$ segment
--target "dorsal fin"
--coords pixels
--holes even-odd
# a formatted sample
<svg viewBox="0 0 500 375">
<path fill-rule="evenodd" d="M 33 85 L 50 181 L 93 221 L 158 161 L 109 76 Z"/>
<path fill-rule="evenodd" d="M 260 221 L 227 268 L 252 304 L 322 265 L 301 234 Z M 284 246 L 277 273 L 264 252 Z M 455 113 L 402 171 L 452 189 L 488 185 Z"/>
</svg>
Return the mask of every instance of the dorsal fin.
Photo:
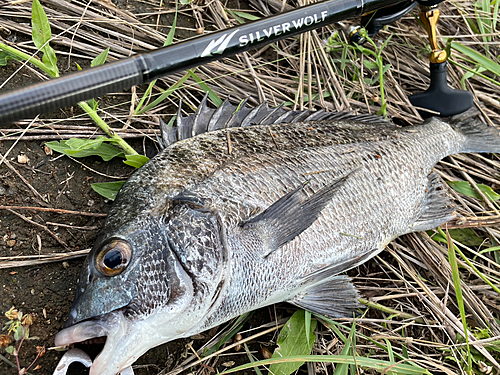
<svg viewBox="0 0 500 375">
<path fill-rule="evenodd" d="M 392 125 L 389 121 L 374 115 L 356 115 L 346 112 L 328 112 L 324 109 L 317 111 L 308 110 L 298 111 L 288 111 L 283 108 L 283 104 L 275 108 L 269 108 L 265 102 L 256 107 L 252 108 L 247 107 L 248 98 L 237 106 L 232 105 L 227 98 L 218 109 L 213 109 L 208 106 L 208 92 L 204 97 L 195 114 L 186 117 L 182 116 L 182 102 L 180 103 L 177 118 L 176 125 L 172 127 L 166 126 L 165 122 L 160 121 L 162 146 L 166 147 L 177 141 L 184 140 L 203 133 L 226 128 L 243 127 L 257 125 L 268 125 L 290 123 L 320 121 L 354 121 L 368 125 L 379 126 L 385 126 Z"/>
</svg>

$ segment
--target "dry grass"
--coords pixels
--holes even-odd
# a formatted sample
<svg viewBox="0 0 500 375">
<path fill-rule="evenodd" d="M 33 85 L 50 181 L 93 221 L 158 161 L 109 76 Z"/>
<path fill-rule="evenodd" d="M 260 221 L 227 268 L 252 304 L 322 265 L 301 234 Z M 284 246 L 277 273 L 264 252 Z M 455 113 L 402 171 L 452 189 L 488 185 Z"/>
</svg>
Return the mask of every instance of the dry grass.
<svg viewBox="0 0 500 375">
<path fill-rule="evenodd" d="M 356 284 L 371 306 L 362 318 L 356 320 L 357 329 L 356 338 L 358 355 L 387 360 L 395 353 L 435 373 L 487 373 L 491 365 L 498 374 L 500 296 L 498 292 L 500 271 L 498 251 L 483 251 L 500 244 L 499 207 L 493 201 L 464 196 L 449 188 L 460 214 L 466 218 L 450 223 L 450 228 L 471 228 L 484 243 L 472 247 L 455 239 L 455 244 L 464 256 L 458 255 L 462 294 L 467 316 L 465 328 L 461 318 L 446 244 L 437 242 L 424 232 L 404 236 L 391 243 L 381 256 L 359 268 L 354 278 Z M 312 32 L 198 68 L 195 73 L 221 98 L 229 96 L 236 102 L 248 97 L 252 105 L 264 100 L 274 107 L 286 101 L 294 108 L 323 108 L 375 114 L 379 110 L 380 88 L 377 81 L 371 85 L 356 77 L 372 78 L 375 73 L 364 66 L 362 60 L 370 58 L 342 44 L 342 34 L 325 52 L 325 43 L 334 31 L 333 27 Z M 74 58 L 90 60 L 110 45 L 110 60 L 161 46 L 169 30 L 168 21 L 173 19 L 174 6 L 146 0 L 136 3 L 131 11 L 116 8 L 111 2 L 100 0 L 91 3 L 43 0 L 55 37 L 52 43 L 59 56 L 65 56 L 70 67 Z M 403 123 L 415 124 L 423 121 L 407 99 L 408 94 L 424 90 L 428 84 L 427 41 L 423 29 L 412 14 L 380 32 L 374 39 L 379 46 L 390 34 L 393 38 L 381 53 L 385 64 L 390 64 L 384 83 L 388 115 Z M 139 116 L 131 116 L 144 88 L 116 94 L 114 105 L 101 108 L 103 117 L 125 137 L 140 137 L 158 132 L 158 118 L 173 116 L 180 98 L 193 109 L 199 104 L 203 90 L 191 79 L 159 106 Z M 499 31 L 487 29 L 479 35 L 474 29 L 478 16 L 471 1 L 458 1 L 441 5 L 443 15 L 439 26 L 440 40 L 452 38 L 495 61 L 499 60 Z M 445 181 L 467 180 L 481 196 L 477 184 L 485 184 L 493 188 L 500 188 L 500 161 L 497 155 L 471 155 L 451 156 L 436 167 Z M 180 7 L 178 16 L 185 20 L 177 28 L 175 42 L 195 33 L 202 26 L 206 32 L 238 24 L 229 11 L 231 6 L 216 0 L 208 2 L 194 2 Z M 90 120 L 79 114 L 62 120 L 45 119 L 34 124 L 21 138 L 26 140 L 65 138 L 64 129 L 71 129 L 73 135 L 85 137 L 95 134 Z M 471 91 L 485 122 L 500 125 L 500 86 L 483 77 L 475 76 L 465 81 L 466 88 Z M 30 1 L 8 2 L 0 10 L 0 26 L 16 35 L 30 35 Z M 321 327 L 313 352 L 319 354 L 340 354 L 344 344 L 331 329 Z M 454 50 L 449 67 L 449 83 L 458 88 L 466 71 L 477 67 L 466 57 Z M 279 11 L 284 4 L 251 0 L 249 4 L 240 4 L 242 11 L 262 17 Z M 183 74 L 176 74 L 161 80 L 153 91 L 152 97 L 179 80 Z M 333 365 L 320 363 L 307 366 L 310 373 L 333 373 Z M 2 130 L 7 139 L 19 139 L 19 128 Z M 29 54 L 36 50 L 30 41 L 15 44 Z M 351 322 L 347 321 L 338 328 L 348 336 Z M 172 371 L 176 372 L 197 359 L 193 356 Z M 469 331 L 470 351 L 464 343 L 465 329 Z M 473 358 L 473 369 L 467 369 L 467 356 Z M 479 13 L 485 20 L 493 16 Z M 198 367 L 198 374 L 207 370 L 203 367 Z M 498 78 L 485 71 L 487 77 Z"/>
</svg>

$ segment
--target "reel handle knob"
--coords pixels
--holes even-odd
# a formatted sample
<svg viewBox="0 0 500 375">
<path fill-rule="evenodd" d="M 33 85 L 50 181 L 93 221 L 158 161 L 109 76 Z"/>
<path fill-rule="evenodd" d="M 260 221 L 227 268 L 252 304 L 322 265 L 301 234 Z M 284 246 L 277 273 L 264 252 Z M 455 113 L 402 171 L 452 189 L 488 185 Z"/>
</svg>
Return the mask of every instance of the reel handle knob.
<svg viewBox="0 0 500 375">
<path fill-rule="evenodd" d="M 437 24 L 440 17 L 440 11 L 437 9 L 436 4 L 431 4 L 436 0 L 420 1 L 420 19 L 424 25 L 427 31 L 430 45 L 432 50 L 429 57 L 430 61 L 430 87 L 424 92 L 415 94 L 409 97 L 410 102 L 415 106 L 419 108 L 419 113 L 424 117 L 428 117 L 433 114 L 425 109 L 437 112 L 444 117 L 455 115 L 463 112 L 469 109 L 473 103 L 473 98 L 471 93 L 467 91 L 453 89 L 448 86 L 447 81 L 447 55 L 446 51 L 440 48 L 437 41 Z"/>
<path fill-rule="evenodd" d="M 473 103 L 473 96 L 469 91 L 459 90 L 450 88 L 447 83 L 447 61 L 440 63 L 430 63 L 430 87 L 424 92 L 415 94 L 409 97 L 410 102 L 415 106 L 419 108 L 419 113 L 424 117 L 428 117 L 434 115 L 430 112 L 424 110 L 427 109 L 440 113 L 440 116 L 446 117 L 461 113 L 469 109 Z"/>
</svg>

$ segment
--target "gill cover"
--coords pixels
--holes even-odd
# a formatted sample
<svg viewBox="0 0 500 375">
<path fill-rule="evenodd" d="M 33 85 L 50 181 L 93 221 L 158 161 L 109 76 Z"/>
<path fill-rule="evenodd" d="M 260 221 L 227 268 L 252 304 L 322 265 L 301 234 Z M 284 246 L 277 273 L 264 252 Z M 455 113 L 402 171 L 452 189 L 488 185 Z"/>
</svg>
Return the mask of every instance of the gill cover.
<svg viewBox="0 0 500 375">
<path fill-rule="evenodd" d="M 143 215 L 134 222 L 120 227 L 114 227 L 112 233 L 106 233 L 106 225 L 94 248 L 85 261 L 73 304 L 65 327 L 121 309 L 127 317 L 138 316 L 144 318 L 170 303 L 175 304 L 175 299 L 184 298 L 191 288 L 186 284 L 195 284 L 196 296 L 190 295 L 198 300 L 215 298 L 214 292 L 221 279 L 225 248 L 225 233 L 216 214 L 197 200 L 184 193 L 175 198 L 171 207 L 164 215 L 155 217 Z"/>
</svg>

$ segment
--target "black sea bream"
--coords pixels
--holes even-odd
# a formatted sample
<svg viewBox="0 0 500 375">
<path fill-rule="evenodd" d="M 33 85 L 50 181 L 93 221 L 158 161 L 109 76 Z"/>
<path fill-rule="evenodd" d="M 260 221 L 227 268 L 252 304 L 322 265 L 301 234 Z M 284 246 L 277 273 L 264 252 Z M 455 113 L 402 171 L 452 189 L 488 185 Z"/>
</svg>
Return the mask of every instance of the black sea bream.
<svg viewBox="0 0 500 375">
<path fill-rule="evenodd" d="M 91 375 L 115 375 L 129 366 L 150 348 L 169 341 L 194 335 L 251 310 L 284 301 L 333 318 L 352 314 L 357 305 L 357 292 L 343 273 L 376 255 L 395 237 L 406 233 L 431 229 L 454 218 L 453 204 L 446 195 L 439 176 L 431 171 L 437 162 L 448 155 L 466 152 L 500 152 L 499 130 L 484 124 L 467 113 L 449 120 L 433 118 L 418 126 L 399 127 L 373 116 L 359 116 L 321 112 L 292 112 L 262 107 L 252 110 L 245 108 L 233 114 L 235 107 L 226 103 L 215 112 L 203 104 L 194 116 L 178 119 L 179 126 L 166 130 L 162 139 L 169 146 L 134 174 L 121 189 L 95 245 L 85 262 L 66 328 L 56 336 L 56 345 L 65 345 L 101 336 L 108 336 L 104 348 L 91 367 Z"/>
</svg>

